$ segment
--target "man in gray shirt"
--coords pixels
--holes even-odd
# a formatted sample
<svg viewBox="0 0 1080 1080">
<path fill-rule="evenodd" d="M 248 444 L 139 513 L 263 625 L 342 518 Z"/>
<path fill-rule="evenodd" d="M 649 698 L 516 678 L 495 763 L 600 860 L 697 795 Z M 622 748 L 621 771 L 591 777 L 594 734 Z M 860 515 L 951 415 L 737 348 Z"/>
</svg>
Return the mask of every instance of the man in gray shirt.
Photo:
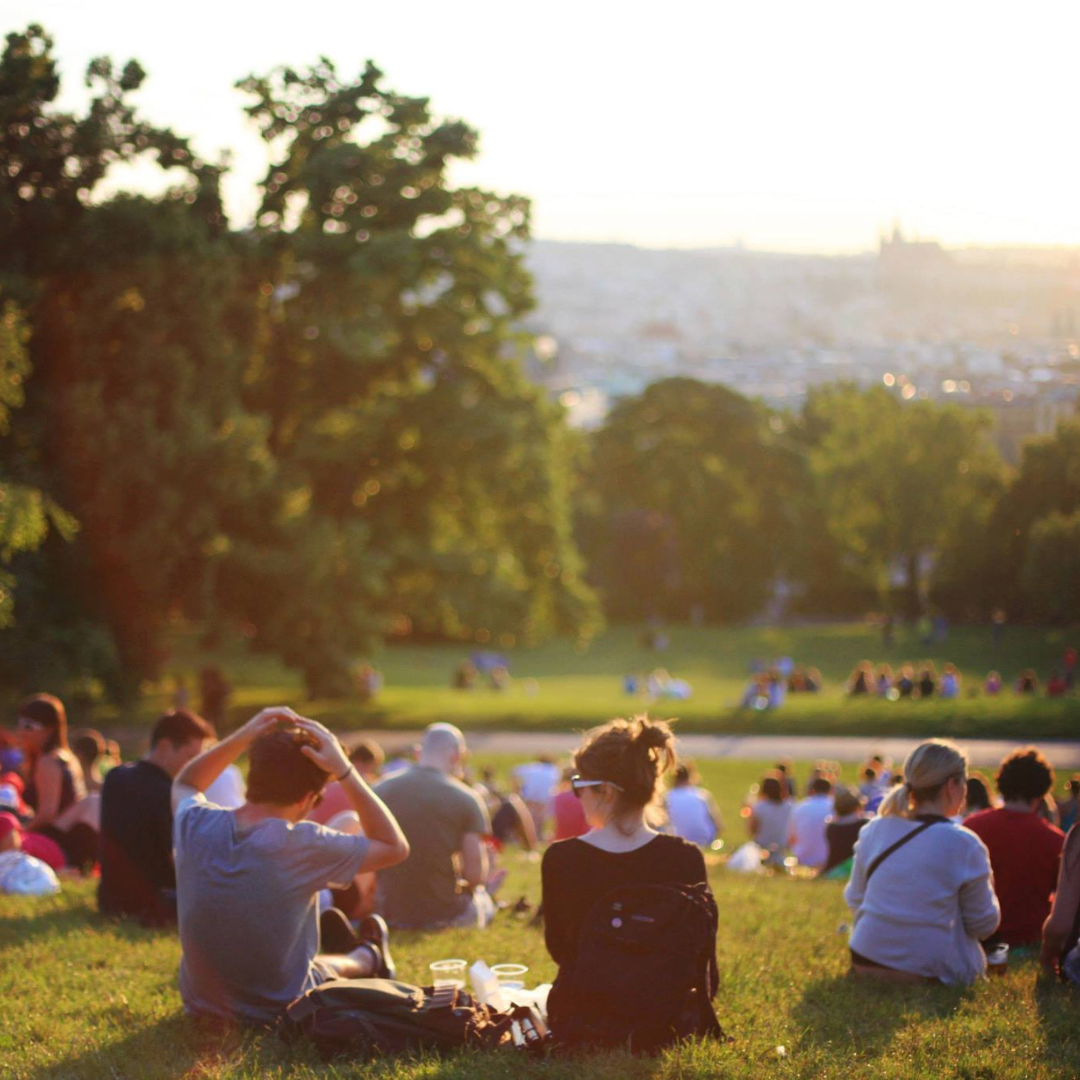
<svg viewBox="0 0 1080 1080">
<path fill-rule="evenodd" d="M 385 925 L 377 916 L 364 921 L 355 949 L 343 955 L 319 955 L 318 893 L 324 888 L 349 882 L 359 870 L 381 870 L 406 859 L 409 847 L 393 816 L 358 774 L 338 740 L 326 728 L 285 708 L 264 709 L 238 731 L 187 764 L 173 781 L 174 832 L 179 928 L 182 950 L 180 989 L 186 1011 L 246 1022 L 271 1023 L 292 1000 L 328 978 L 393 977 Z M 364 836 L 346 835 L 305 820 L 330 776 L 340 782 L 360 820 Z M 211 805 L 202 793 L 226 767 L 250 749 L 247 801 L 235 811 Z"/>
<path fill-rule="evenodd" d="M 483 838 L 492 832 L 487 810 L 478 794 L 458 779 L 465 753 L 465 741 L 461 731 L 449 723 L 432 724 L 425 732 L 417 765 L 384 779 L 376 790 L 400 824 L 413 852 L 408 862 L 378 874 L 379 907 L 391 926 L 414 929 L 435 929 L 448 926 L 485 927 L 494 913 L 494 904 L 485 887 L 489 870 Z"/>
</svg>

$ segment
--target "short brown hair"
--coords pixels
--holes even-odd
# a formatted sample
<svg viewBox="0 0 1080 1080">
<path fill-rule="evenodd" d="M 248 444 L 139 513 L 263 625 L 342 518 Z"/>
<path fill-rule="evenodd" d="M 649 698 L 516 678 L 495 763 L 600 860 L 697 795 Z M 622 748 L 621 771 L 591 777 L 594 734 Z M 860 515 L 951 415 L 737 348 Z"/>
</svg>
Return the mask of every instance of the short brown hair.
<svg viewBox="0 0 1080 1080">
<path fill-rule="evenodd" d="M 185 709 L 174 709 L 163 714 L 156 723 L 151 736 L 151 748 L 164 739 L 168 739 L 175 748 L 196 739 L 202 740 L 215 738 L 215 731 L 210 723 L 192 711 Z"/>
<path fill-rule="evenodd" d="M 363 739 L 355 745 L 350 754 L 350 761 L 359 768 L 370 767 L 377 771 L 381 769 L 385 761 L 385 753 L 379 744 L 373 740 Z"/>
<path fill-rule="evenodd" d="M 302 751 L 302 747 L 313 745 L 311 736 L 297 727 L 282 727 L 260 735 L 249 749 L 248 801 L 283 806 L 294 804 L 310 794 L 321 792 L 328 779 L 328 774 Z"/>
<path fill-rule="evenodd" d="M 1036 747 L 1030 746 L 1015 751 L 1003 759 L 995 779 L 999 791 L 1006 801 L 1019 800 L 1028 801 L 1042 798 L 1052 789 L 1055 778 L 1054 772 L 1048 761 Z"/>
</svg>

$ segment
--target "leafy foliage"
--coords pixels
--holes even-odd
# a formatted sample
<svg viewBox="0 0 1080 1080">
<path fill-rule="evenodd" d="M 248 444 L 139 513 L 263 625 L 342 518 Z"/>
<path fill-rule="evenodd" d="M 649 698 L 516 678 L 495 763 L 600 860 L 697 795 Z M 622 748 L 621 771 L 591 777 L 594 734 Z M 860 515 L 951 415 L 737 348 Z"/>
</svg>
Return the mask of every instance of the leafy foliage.
<svg viewBox="0 0 1080 1080">
<path fill-rule="evenodd" d="M 48 35 L 36 26 L 9 37 L 0 66 L 0 148 L 10 165 L 0 177 L 0 278 L 27 307 L 33 377 L 8 464 L 17 482 L 33 481 L 76 515 L 82 528 L 73 550 L 49 545 L 27 571 L 26 606 L 9 641 L 11 655 L 29 656 L 31 611 L 51 626 L 105 627 L 116 670 L 101 671 L 122 694 L 159 668 L 163 627 L 176 616 L 200 619 L 213 635 L 232 625 L 303 671 L 311 693 L 345 692 L 352 658 L 390 629 L 499 641 L 588 632 L 597 614 L 572 540 L 568 512 L 568 452 L 562 417 L 523 376 L 516 356 L 526 344 L 515 328 L 533 300 L 520 253 L 529 228 L 526 201 L 448 185 L 446 166 L 475 152 L 476 133 L 459 121 L 436 121 L 426 101 L 386 90 L 374 65 L 349 83 L 325 59 L 306 73 L 285 69 L 241 83 L 274 157 L 255 230 L 232 234 L 221 212 L 218 168 L 197 160 L 184 139 L 141 121 L 129 100 L 144 78 L 140 66 L 95 59 L 86 75 L 95 95 L 82 118 L 56 109 L 59 81 Z M 97 187 L 114 163 L 142 156 L 155 160 L 177 183 L 159 199 L 120 196 L 100 203 Z M 24 548 L 42 540 L 46 503 L 29 488 L 12 488 L 3 533 Z"/>
<path fill-rule="evenodd" d="M 514 327 L 532 303 L 530 280 L 521 260 L 529 207 L 523 199 L 447 185 L 448 164 L 474 155 L 477 135 L 460 121 L 435 121 L 426 99 L 405 97 L 383 88 L 380 72 L 370 63 L 356 83 L 345 83 L 326 59 L 306 73 L 285 69 L 239 84 L 255 100 L 247 110 L 277 155 L 266 178 L 255 251 L 268 303 L 264 343 L 244 379 L 247 406 L 271 419 L 270 444 L 289 492 L 284 531 L 278 551 L 316 544 L 329 554 L 319 571 L 298 576 L 279 558 L 273 604 L 261 604 L 251 593 L 275 562 L 271 550 L 250 546 L 224 568 L 223 589 L 231 611 L 251 613 L 256 645 L 291 654 L 307 673 L 312 689 L 343 687 L 344 659 L 388 627 L 495 642 L 588 630 L 595 620 L 593 599 L 583 584 L 567 516 L 567 467 L 561 416 L 524 378 L 514 354 L 525 344 Z"/>
<path fill-rule="evenodd" d="M 1066 516 L 1055 511 L 1039 519 L 1032 525 L 1021 575 L 1021 583 L 1028 613 L 1036 618 L 1053 623 L 1071 623 L 1077 618 L 1077 599 L 1080 595 L 1080 510 Z"/>
<path fill-rule="evenodd" d="M 769 427 L 767 411 L 731 390 L 685 378 L 671 378 L 652 384 L 641 395 L 618 402 L 594 441 L 583 493 L 583 529 L 590 561 L 611 615 L 622 617 L 656 616 L 685 618 L 697 604 L 709 620 L 733 620 L 748 616 L 761 605 L 781 564 L 793 514 L 792 496 L 798 465 Z"/>
<path fill-rule="evenodd" d="M 1046 614 L 1047 609 L 1043 587 L 1038 585 L 1039 600 L 1029 604 L 1027 586 L 1038 582 L 1039 566 L 1033 553 L 1034 531 L 1038 522 L 1055 514 L 1067 517 L 1080 510 L 1080 418 L 1059 424 L 1053 435 L 1031 441 L 1024 446 L 1019 469 L 996 506 L 990 524 L 990 532 L 998 541 L 999 551 L 994 579 L 995 591 L 994 600 L 1008 611 L 1011 617 Z M 1045 527 L 1038 546 L 1057 542 L 1050 538 L 1061 533 L 1061 522 Z M 1076 619 L 1076 603 L 1072 596 L 1071 619 Z M 1046 573 L 1052 576 L 1055 569 L 1046 566 Z"/>
<path fill-rule="evenodd" d="M 811 432 L 808 459 L 827 527 L 844 551 L 864 569 L 886 607 L 891 604 L 891 583 L 895 567 L 901 566 L 906 579 L 908 612 L 917 614 L 922 604 L 921 556 L 939 552 L 965 521 L 983 512 L 991 482 L 1001 467 L 982 436 L 989 423 L 986 415 L 928 401 L 903 402 L 882 387 L 861 391 L 851 386 L 839 385 L 812 392 L 804 409 L 804 424 Z"/>
</svg>

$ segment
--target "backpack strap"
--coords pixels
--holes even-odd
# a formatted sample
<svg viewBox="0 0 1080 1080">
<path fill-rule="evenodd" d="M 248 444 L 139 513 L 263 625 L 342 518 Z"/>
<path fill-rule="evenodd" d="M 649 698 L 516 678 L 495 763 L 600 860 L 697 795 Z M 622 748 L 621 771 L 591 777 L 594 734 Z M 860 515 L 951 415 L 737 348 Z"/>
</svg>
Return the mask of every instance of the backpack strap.
<svg viewBox="0 0 1080 1080">
<path fill-rule="evenodd" d="M 942 819 L 935 818 L 923 822 L 877 856 L 869 866 L 866 875 L 867 883 L 878 868 L 887 858 L 927 829 Z"/>
</svg>

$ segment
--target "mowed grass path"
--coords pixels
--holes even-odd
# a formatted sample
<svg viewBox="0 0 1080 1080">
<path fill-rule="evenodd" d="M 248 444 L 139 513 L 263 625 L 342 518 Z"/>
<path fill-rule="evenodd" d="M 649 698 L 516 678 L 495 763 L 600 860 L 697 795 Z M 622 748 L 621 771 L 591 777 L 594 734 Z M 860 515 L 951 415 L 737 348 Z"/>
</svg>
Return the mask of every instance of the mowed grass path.
<svg viewBox="0 0 1080 1080">
<path fill-rule="evenodd" d="M 614 716 L 648 709 L 655 715 L 680 717 L 680 730 L 728 733 L 779 733 L 1042 738 L 1080 738 L 1080 695 L 1061 699 L 1019 698 L 1009 690 L 994 698 L 981 692 L 988 669 L 999 669 L 1009 686 L 1022 669 L 1033 666 L 1043 680 L 1060 663 L 1064 647 L 1080 634 L 1026 627 L 1007 627 L 1000 645 L 993 646 L 989 627 L 957 627 L 944 643 L 922 644 L 911 630 L 900 628 L 893 648 L 884 650 L 878 631 L 859 622 L 790 628 L 670 629 L 670 647 L 659 653 L 641 648 L 641 628 L 612 628 L 584 649 L 562 640 L 534 649 L 499 650 L 509 659 L 513 680 L 508 690 L 496 691 L 485 684 L 467 693 L 450 688 L 452 672 L 471 653 L 468 645 L 394 645 L 369 658 L 385 676 L 385 686 L 374 701 L 364 704 L 355 699 L 306 701 L 299 676 L 270 658 L 254 655 L 235 643 L 210 656 L 197 649 L 195 633 L 176 633 L 163 680 L 148 686 L 136 709 L 122 715 L 101 708 L 91 718 L 101 727 L 149 724 L 170 701 L 178 674 L 194 689 L 200 665 L 218 663 L 235 687 L 230 718 L 236 723 L 266 703 L 288 703 L 339 728 L 414 729 L 442 719 L 469 729 L 562 730 L 585 728 Z M 965 678 L 960 699 L 901 702 L 845 698 L 843 686 L 854 665 L 863 659 L 890 662 L 933 660 L 939 672 L 946 661 L 957 663 Z M 782 655 L 821 670 L 825 683 L 822 693 L 791 695 L 781 709 L 767 713 L 738 709 L 753 658 L 768 662 Z M 688 702 L 625 694 L 622 681 L 628 672 L 645 673 L 657 667 L 690 682 L 694 694 Z"/>
<path fill-rule="evenodd" d="M 520 1077 L 550 1080 L 705 1080 L 712 1077 L 897 1078 L 1008 1080 L 1075 1077 L 1080 1067 L 1080 994 L 1037 981 L 1034 962 L 1015 963 L 1006 976 L 967 989 L 878 987 L 852 982 L 847 976 L 846 928 L 849 918 L 839 883 L 730 874 L 710 855 L 710 874 L 721 912 L 719 1014 L 734 1043 L 686 1047 L 652 1061 L 615 1054 L 577 1060 L 528 1061 L 512 1053 L 463 1053 L 440 1059 L 323 1062 L 310 1048 L 285 1044 L 274 1036 L 219 1028 L 184 1017 L 176 988 L 179 947 L 174 935 L 97 918 L 91 882 L 65 884 L 63 895 L 46 899 L 0 898 L 0 991 L 7 1006 L 0 1030 L 0 1077 L 16 1080 L 153 1080 L 157 1078 L 295 1078 L 394 1077 L 404 1080 L 491 1080 Z M 531 981 L 546 981 L 555 975 L 539 929 L 504 914 L 489 931 L 397 934 L 393 945 L 401 979 L 426 982 L 428 962 L 450 956 L 529 964 Z M 737 813 L 747 787 L 766 762 L 706 762 L 702 767 L 729 823 L 730 848 L 744 838 Z M 540 899 L 539 865 L 536 857 L 514 852 L 504 896 Z M 513 762 L 491 759 L 503 771 Z M 804 780 L 806 762 L 796 772 Z"/>
</svg>

